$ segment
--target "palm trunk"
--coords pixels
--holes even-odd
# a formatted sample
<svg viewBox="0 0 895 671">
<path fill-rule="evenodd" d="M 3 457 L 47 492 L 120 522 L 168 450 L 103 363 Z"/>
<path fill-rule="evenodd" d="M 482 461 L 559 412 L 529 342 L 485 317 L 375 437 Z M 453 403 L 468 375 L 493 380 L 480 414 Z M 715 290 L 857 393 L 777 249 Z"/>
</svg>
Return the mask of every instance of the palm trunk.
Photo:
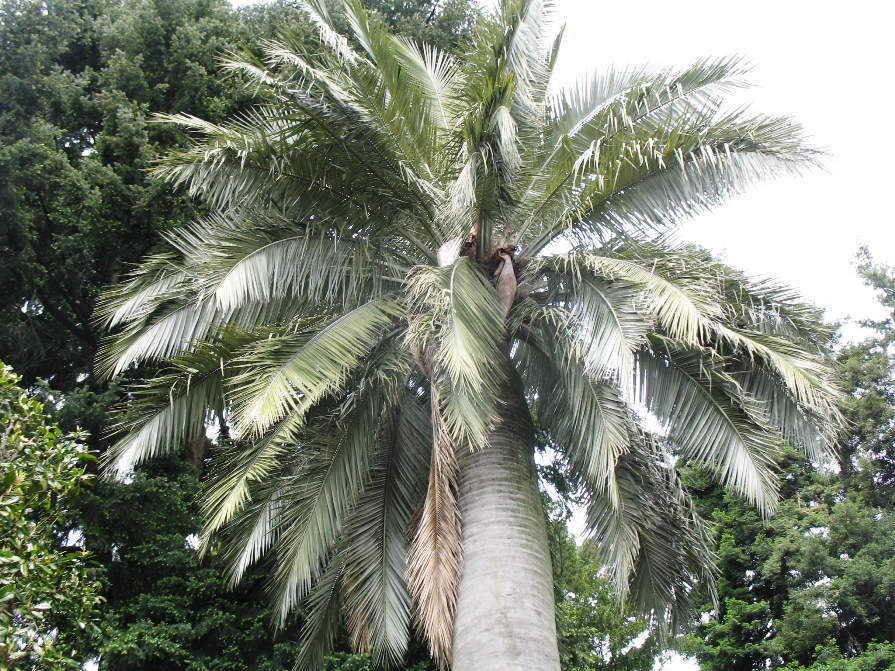
<svg viewBox="0 0 895 671">
<path fill-rule="evenodd" d="M 463 561 L 454 623 L 452 671 L 560 671 L 555 624 L 552 576 L 544 513 L 537 487 L 533 459 L 533 437 L 529 421 L 522 422 L 525 430 L 519 430 L 518 415 L 493 432 L 488 449 L 462 455 L 459 460 L 459 502 L 462 519 Z"/>
</svg>

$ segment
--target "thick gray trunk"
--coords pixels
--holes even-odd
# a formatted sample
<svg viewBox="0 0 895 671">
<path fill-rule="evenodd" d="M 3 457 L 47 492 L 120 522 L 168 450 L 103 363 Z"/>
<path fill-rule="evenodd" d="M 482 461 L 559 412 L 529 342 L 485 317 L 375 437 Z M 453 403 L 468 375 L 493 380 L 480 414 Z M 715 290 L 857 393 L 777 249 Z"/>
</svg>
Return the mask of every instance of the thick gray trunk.
<svg viewBox="0 0 895 671">
<path fill-rule="evenodd" d="M 495 431 L 488 449 L 462 455 L 459 461 L 459 501 L 462 523 L 463 559 L 453 634 L 453 671 L 559 671 L 560 666 L 555 625 L 552 576 L 545 521 L 535 477 L 530 429 L 520 430 Z"/>
</svg>

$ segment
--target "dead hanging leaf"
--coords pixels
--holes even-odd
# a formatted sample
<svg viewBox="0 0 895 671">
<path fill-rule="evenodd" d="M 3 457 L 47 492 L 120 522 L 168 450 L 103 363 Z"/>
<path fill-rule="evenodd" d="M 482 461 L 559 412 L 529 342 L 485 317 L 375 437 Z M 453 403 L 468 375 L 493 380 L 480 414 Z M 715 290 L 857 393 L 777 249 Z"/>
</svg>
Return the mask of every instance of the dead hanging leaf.
<svg viewBox="0 0 895 671">
<path fill-rule="evenodd" d="M 406 576 L 413 605 L 417 629 L 428 639 L 432 656 L 441 669 L 450 665 L 453 625 L 461 561 L 461 528 L 457 492 L 457 463 L 454 443 L 446 428 L 441 414 L 437 387 L 433 384 L 431 396 L 433 443 L 428 487 L 426 497 L 408 549 Z"/>
</svg>

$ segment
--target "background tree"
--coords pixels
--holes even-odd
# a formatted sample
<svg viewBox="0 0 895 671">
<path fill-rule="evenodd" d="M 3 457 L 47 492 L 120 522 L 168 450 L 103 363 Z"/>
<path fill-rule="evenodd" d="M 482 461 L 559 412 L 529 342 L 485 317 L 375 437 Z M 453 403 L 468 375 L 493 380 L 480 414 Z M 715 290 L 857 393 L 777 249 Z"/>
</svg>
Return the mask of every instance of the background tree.
<svg viewBox="0 0 895 671">
<path fill-rule="evenodd" d="M 56 426 L 48 425 L 39 403 L 29 398 L 18 385 L 21 379 L 0 363 L 0 669 L 69 669 L 78 665 L 76 651 L 59 639 L 58 630 L 74 628 L 86 632 L 92 628 L 93 610 L 99 601 L 97 584 L 90 579 L 87 568 L 89 553 L 78 547 L 60 547 L 59 530 L 70 513 L 69 509 L 79 489 L 89 479 L 84 468 L 89 455 L 78 434 L 65 434 Z"/>
<path fill-rule="evenodd" d="M 274 585 L 281 620 L 307 596 L 309 641 L 300 663 L 313 668 L 334 634 L 342 605 L 355 647 L 397 664 L 406 650 L 410 609 L 439 662 L 453 657 L 454 668 L 558 668 L 546 536 L 532 470 L 530 401 L 591 507 L 590 524 L 622 589 L 632 589 L 637 605 L 659 617 L 686 605 L 709 579 L 704 530 L 672 466 L 678 455 L 708 466 L 718 478 L 768 513 L 775 499 L 774 460 L 783 434 L 817 458 L 826 452 L 838 418 L 817 317 L 779 287 L 750 281 L 702 251 L 648 238 L 688 214 L 718 203 L 758 179 L 797 172 L 813 160 L 792 121 L 724 113 L 720 100 L 741 73 L 735 60 L 704 62 L 680 72 L 639 70 L 607 75 L 553 101 L 546 98 L 554 52 L 543 44 L 544 6 L 522 0 L 504 2 L 491 19 L 479 23 L 474 44 L 459 62 L 388 36 L 387 27 L 351 1 L 343 6 L 356 48 L 338 33 L 322 2 L 304 3 L 320 42 L 312 47 L 290 35 L 264 47 L 264 58 L 233 61 L 231 69 L 255 80 L 259 107 L 222 125 L 183 115 L 168 118 L 198 135 L 194 146 L 171 155 L 157 172 L 209 203 L 210 215 L 171 236 L 172 250 L 149 258 L 129 282 L 108 294 L 100 316 L 115 334 L 102 349 L 97 368 L 111 377 L 138 362 L 163 365 L 163 374 L 132 391 L 112 465 L 121 471 L 204 433 L 207 420 L 219 415 L 240 441 L 220 450 L 205 503 L 210 548 L 219 530 L 236 579 L 269 550 L 275 550 Z M 664 424 L 661 441 L 638 423 L 633 404 L 642 404 Z M 560 239 L 576 246 L 572 253 L 544 253 Z"/>
</svg>

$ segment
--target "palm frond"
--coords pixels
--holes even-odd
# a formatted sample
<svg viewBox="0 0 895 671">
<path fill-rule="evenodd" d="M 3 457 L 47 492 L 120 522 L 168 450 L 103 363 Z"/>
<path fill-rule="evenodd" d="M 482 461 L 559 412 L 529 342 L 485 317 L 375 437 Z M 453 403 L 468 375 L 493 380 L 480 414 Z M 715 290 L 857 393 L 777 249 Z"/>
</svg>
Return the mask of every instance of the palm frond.
<svg viewBox="0 0 895 671">
<path fill-rule="evenodd" d="M 438 388 L 433 385 L 430 396 L 431 412 L 432 443 L 428 485 L 424 502 L 418 518 L 413 525 L 414 530 L 407 554 L 406 567 L 407 582 L 413 602 L 415 619 L 419 630 L 428 640 L 431 654 L 441 668 L 450 663 L 453 634 L 453 616 L 456 604 L 462 554 L 460 517 L 457 496 L 457 474 L 456 445 L 441 415 Z"/>
<path fill-rule="evenodd" d="M 426 465 L 422 458 L 431 435 L 428 419 L 424 410 L 411 398 L 404 398 L 396 417 L 384 423 L 379 451 L 374 461 L 371 479 L 355 507 L 346 519 L 343 530 L 344 544 L 344 563 L 343 598 L 347 624 L 355 650 L 370 653 L 378 664 L 397 665 L 403 658 L 408 643 L 411 605 L 405 576 L 406 556 L 406 533 L 413 510 L 423 497 Z"/>
<path fill-rule="evenodd" d="M 567 140 L 569 155 L 555 177 L 546 182 L 547 195 L 542 204 L 536 207 L 521 231 L 524 256 L 536 256 L 546 245 L 563 236 L 591 246 L 616 234 L 642 234 L 664 230 L 700 212 L 709 211 L 759 181 L 800 174 L 816 164 L 816 152 L 806 147 L 800 127 L 790 119 L 747 115 L 744 111 L 721 115 L 711 110 L 687 110 L 678 118 L 644 118 L 642 124 L 616 133 L 603 128 L 580 150 Z M 529 238 L 529 228 L 537 233 Z"/>
<path fill-rule="evenodd" d="M 170 299 L 151 314 L 132 322 L 115 338 L 107 339 L 101 346 L 97 356 L 96 371 L 101 377 L 111 378 L 119 374 L 136 361 L 153 362 L 183 354 L 193 345 L 208 336 L 214 324 L 221 316 L 213 300 Z"/>
<path fill-rule="evenodd" d="M 302 446 L 301 423 L 295 418 L 287 417 L 270 430 L 262 439 L 225 452 L 213 461 L 210 477 L 203 490 L 200 502 L 204 523 L 202 538 L 202 552 L 206 551 L 215 534 L 236 519 L 230 535 L 241 540 L 236 559 L 231 562 L 230 574 L 235 582 L 273 546 L 281 530 L 283 513 L 288 504 L 288 487 L 282 476 L 295 470 L 289 462 L 302 463 L 304 457 L 294 454 Z"/>
<path fill-rule="evenodd" d="M 456 444 L 484 445 L 486 435 L 495 417 L 498 389 L 502 376 L 498 344 L 504 332 L 504 307 L 494 287 L 468 257 L 462 257 L 450 266 L 442 268 L 422 267 L 415 268 L 408 282 L 408 313 L 412 315 L 406 341 L 416 351 L 425 352 L 431 368 L 425 371 L 438 389 L 442 415 L 449 434 Z"/>
<path fill-rule="evenodd" d="M 376 449 L 376 440 L 382 415 L 385 390 L 372 388 L 361 391 L 334 424 L 325 422 L 315 427 L 314 436 L 300 450 L 304 460 L 300 468 L 286 476 L 289 489 L 288 506 L 282 516 L 282 529 L 274 546 L 276 561 L 271 590 L 275 600 L 275 613 L 281 623 L 308 592 L 328 552 L 341 536 L 344 520 L 357 501 L 368 481 Z"/>
<path fill-rule="evenodd" d="M 283 333 L 257 343 L 234 362 L 237 373 L 232 379 L 231 388 L 233 427 L 239 436 L 262 436 L 269 427 L 288 415 L 299 418 L 327 394 L 340 390 L 352 369 L 357 368 L 401 312 L 397 304 L 386 297 L 362 305 L 331 321 L 315 318 L 300 320 Z"/>
<path fill-rule="evenodd" d="M 631 610 L 650 619 L 663 640 L 689 623 L 703 603 L 703 597 L 717 598 L 713 573 L 714 555 L 710 549 L 712 542 L 709 525 L 698 516 L 674 469 L 672 457 L 660 444 L 641 434 L 631 440 L 632 450 L 620 457 L 616 470 L 621 506 L 605 496 L 592 496 L 587 515 L 588 532 L 613 577 L 619 594 L 632 606 Z"/>
<path fill-rule="evenodd" d="M 563 337 L 564 328 L 557 329 L 555 311 L 547 311 L 538 318 L 534 319 L 521 340 L 516 355 L 519 369 L 529 394 L 534 396 L 539 425 L 546 430 L 553 444 L 588 484 L 590 490 L 615 499 L 617 495 L 614 477 L 615 465 L 620 455 L 628 450 L 628 431 L 632 423 L 627 406 L 616 387 L 590 375 L 584 361 L 576 355 L 574 338 Z"/>
<path fill-rule="evenodd" d="M 733 379 L 724 374 L 717 363 L 697 352 L 682 349 L 671 342 L 654 337 L 649 347 L 642 348 L 637 357 L 635 399 L 659 420 L 669 440 L 677 446 L 685 456 L 716 470 L 722 482 L 744 497 L 766 515 L 772 512 L 776 501 L 777 489 L 775 458 L 780 448 L 780 439 L 769 427 L 757 421 L 760 409 L 746 413 L 740 408 L 756 402 L 743 393 Z"/>
<path fill-rule="evenodd" d="M 647 333 L 655 327 L 650 304 L 645 298 L 643 287 L 616 277 L 595 274 L 576 254 L 563 258 L 555 258 L 537 267 L 535 273 L 551 268 L 544 287 L 536 287 L 535 297 L 549 305 L 567 312 L 571 339 L 580 354 L 588 374 L 596 380 L 613 379 L 623 390 L 627 389 L 633 373 L 633 354 L 643 343 Z M 545 282 L 542 275 L 539 283 Z"/>
<path fill-rule="evenodd" d="M 317 578 L 313 589 L 303 601 L 306 612 L 305 622 L 302 631 L 302 641 L 294 666 L 294 671 L 317 671 L 324 668 L 326 654 L 333 649 L 339 634 L 342 563 L 340 555 L 336 553 L 328 562 L 325 568 Z"/>
<path fill-rule="evenodd" d="M 223 414 L 224 406 L 223 382 L 226 373 L 224 363 L 234 351 L 253 339 L 255 335 L 231 330 L 203 344 L 193 352 L 171 361 L 162 375 L 130 388 L 129 398 L 121 409 L 121 420 L 110 429 L 112 433 L 124 435 L 116 441 L 104 456 L 105 467 L 120 476 L 148 460 L 180 449 L 189 442 L 205 439 L 206 426 L 210 420 Z"/>
<path fill-rule="evenodd" d="M 717 321 L 722 315 L 719 298 L 719 289 L 713 277 L 700 273 L 688 265 L 688 258 L 676 258 L 673 254 L 638 258 L 636 252 L 630 256 L 617 248 L 612 254 L 573 253 L 554 257 L 544 262 L 565 273 L 580 273 L 582 269 L 611 282 L 620 280 L 646 291 L 641 300 L 646 309 L 656 315 L 659 324 L 670 337 L 681 342 L 698 345 L 709 338 Z"/>
</svg>

